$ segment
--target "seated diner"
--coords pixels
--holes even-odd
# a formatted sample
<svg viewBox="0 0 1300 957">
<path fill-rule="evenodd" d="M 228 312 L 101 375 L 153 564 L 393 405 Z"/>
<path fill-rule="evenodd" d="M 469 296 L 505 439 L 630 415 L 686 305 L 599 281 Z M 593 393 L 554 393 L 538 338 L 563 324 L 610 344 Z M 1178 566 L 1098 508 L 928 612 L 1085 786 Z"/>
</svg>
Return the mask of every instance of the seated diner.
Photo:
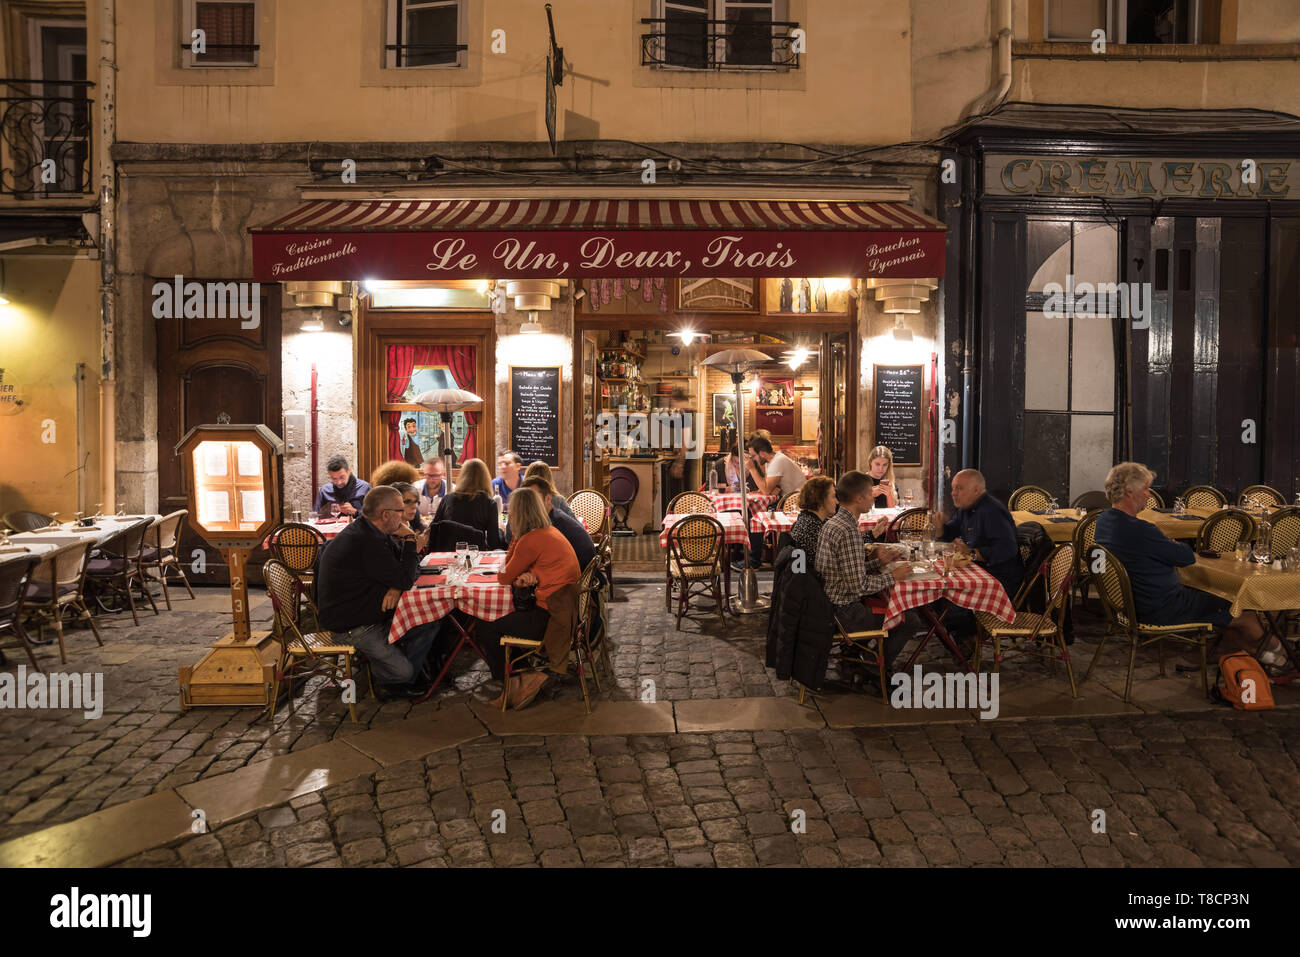
<svg viewBox="0 0 1300 957">
<path fill-rule="evenodd" d="M 486 535 L 488 548 L 494 550 L 504 548 L 498 512 L 492 497 L 492 485 L 486 465 L 481 459 L 470 459 L 462 465 L 459 480 L 453 492 L 442 499 L 434 515 L 434 522 L 451 521 L 480 530 Z"/>
</svg>

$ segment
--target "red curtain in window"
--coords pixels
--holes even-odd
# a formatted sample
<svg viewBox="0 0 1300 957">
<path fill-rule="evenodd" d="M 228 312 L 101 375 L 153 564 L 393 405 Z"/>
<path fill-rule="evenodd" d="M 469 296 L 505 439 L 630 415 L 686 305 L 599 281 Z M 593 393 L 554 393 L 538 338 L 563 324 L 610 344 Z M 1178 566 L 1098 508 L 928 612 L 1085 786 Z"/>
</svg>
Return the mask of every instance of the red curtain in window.
<svg viewBox="0 0 1300 957">
<path fill-rule="evenodd" d="M 387 364 L 387 402 L 403 402 L 414 371 L 417 367 L 446 367 L 459 388 L 476 393 L 476 351 L 474 346 L 449 346 L 393 345 L 388 347 Z M 388 446 L 390 459 L 402 459 L 402 435 L 401 420 L 410 413 L 390 412 L 388 418 Z M 466 413 L 467 424 L 470 428 L 465 437 L 463 451 L 457 463 L 477 456 L 476 414 Z"/>
</svg>

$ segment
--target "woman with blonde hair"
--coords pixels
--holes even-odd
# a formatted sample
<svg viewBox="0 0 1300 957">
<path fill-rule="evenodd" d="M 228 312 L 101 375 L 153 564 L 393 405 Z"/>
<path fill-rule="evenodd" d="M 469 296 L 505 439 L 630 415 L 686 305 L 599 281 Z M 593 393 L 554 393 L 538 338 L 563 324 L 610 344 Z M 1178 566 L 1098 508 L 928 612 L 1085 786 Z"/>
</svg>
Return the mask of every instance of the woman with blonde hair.
<svg viewBox="0 0 1300 957">
<path fill-rule="evenodd" d="M 511 494 L 511 507 L 508 514 L 511 539 L 504 566 L 498 576 L 499 584 L 517 588 L 535 587 L 535 606 L 521 610 L 517 601 L 515 611 L 493 621 L 478 621 L 476 637 L 494 678 L 504 680 L 505 654 L 499 641 L 503 635 L 543 641 L 553 606 L 559 614 L 560 602 L 571 613 L 576 606 L 576 584 L 582 574 L 575 551 L 563 534 L 550 523 L 542 498 L 534 488 L 522 485 Z M 547 674 L 531 672 L 513 679 L 503 691 L 512 707 L 519 709 L 531 702 L 547 679 Z M 550 672 L 567 673 L 570 642 L 556 640 L 546 645 Z"/>
<path fill-rule="evenodd" d="M 874 498 L 874 508 L 893 508 L 897 506 L 898 499 L 894 471 L 893 453 L 886 447 L 881 445 L 872 449 L 868 459 L 869 464 L 868 475 L 873 481 L 872 491 Z"/>
<path fill-rule="evenodd" d="M 398 482 L 413 484 L 421 477 L 418 470 L 403 460 L 389 460 L 376 468 L 372 473 L 370 483 L 373 488 L 382 485 L 393 485 Z"/>
<path fill-rule="evenodd" d="M 543 478 L 554 490 L 555 484 L 553 473 L 549 465 L 541 461 L 536 461 L 528 466 L 524 474 L 524 480 L 537 476 Z M 557 492 L 553 492 L 552 504 L 554 509 L 563 512 L 576 519 L 576 517 L 565 499 Z"/>
<path fill-rule="evenodd" d="M 442 499 L 434 516 L 434 522 L 453 521 L 485 532 L 489 549 L 504 548 L 499 521 L 499 514 L 492 497 L 491 477 L 485 463 L 479 459 L 470 459 L 463 464 L 453 492 Z"/>
</svg>

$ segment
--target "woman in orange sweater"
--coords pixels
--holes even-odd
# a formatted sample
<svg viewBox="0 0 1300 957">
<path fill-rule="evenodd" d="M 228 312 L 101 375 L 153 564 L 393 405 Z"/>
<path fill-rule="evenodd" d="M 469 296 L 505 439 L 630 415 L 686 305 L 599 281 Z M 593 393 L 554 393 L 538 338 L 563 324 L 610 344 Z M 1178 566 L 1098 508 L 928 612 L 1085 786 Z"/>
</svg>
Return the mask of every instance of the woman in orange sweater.
<svg viewBox="0 0 1300 957">
<path fill-rule="evenodd" d="M 552 526 L 539 495 L 532 488 L 520 488 L 512 493 L 509 520 L 511 538 L 505 565 L 499 575 L 499 582 L 506 586 L 536 586 L 536 607 L 526 611 L 514 611 L 495 621 L 479 621 L 475 634 L 495 679 L 504 680 L 505 655 L 499 640 L 505 635 L 542 641 L 550 618 L 548 601 L 559 589 L 578 583 L 581 572 L 575 552 L 563 534 Z M 517 709 L 529 704 L 548 678 L 542 672 L 529 672 L 513 680 L 507 692 L 511 706 Z"/>
</svg>

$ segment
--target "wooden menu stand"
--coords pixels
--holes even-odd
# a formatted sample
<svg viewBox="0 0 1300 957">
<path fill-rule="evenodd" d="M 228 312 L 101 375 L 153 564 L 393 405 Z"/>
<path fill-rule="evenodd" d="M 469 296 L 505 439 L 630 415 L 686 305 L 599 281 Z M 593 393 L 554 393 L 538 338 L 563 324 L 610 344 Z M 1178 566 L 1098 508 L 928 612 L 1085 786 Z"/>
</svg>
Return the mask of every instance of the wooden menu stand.
<svg viewBox="0 0 1300 957">
<path fill-rule="evenodd" d="M 217 640 L 197 664 L 179 669 L 181 709 L 200 706 L 269 706 L 276 687 L 275 674 L 282 651 L 281 641 L 270 632 L 251 632 L 245 567 L 248 557 L 279 519 L 279 457 L 283 452 L 283 443 L 264 426 L 218 425 L 196 427 L 175 447 L 183 462 L 187 480 L 191 521 L 197 531 L 218 547 L 229 568 L 234 630 Z"/>
</svg>

